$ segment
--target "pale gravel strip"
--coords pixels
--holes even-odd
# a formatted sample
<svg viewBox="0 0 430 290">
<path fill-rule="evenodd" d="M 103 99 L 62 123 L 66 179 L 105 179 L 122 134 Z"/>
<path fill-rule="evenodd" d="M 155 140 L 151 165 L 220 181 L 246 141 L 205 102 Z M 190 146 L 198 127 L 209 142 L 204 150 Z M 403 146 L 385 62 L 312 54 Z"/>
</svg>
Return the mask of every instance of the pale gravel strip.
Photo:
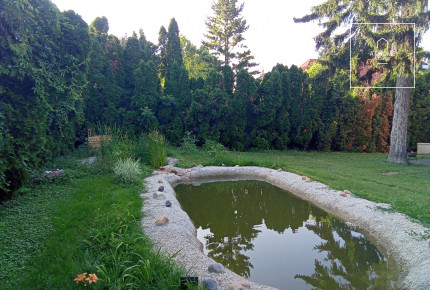
<svg viewBox="0 0 430 290">
<path fill-rule="evenodd" d="M 200 282 L 208 277 L 217 281 L 219 289 L 227 289 L 228 285 L 239 276 L 227 269 L 225 274 L 214 274 L 207 271 L 209 265 L 215 262 L 202 252 L 202 245 L 196 236 L 196 231 L 188 215 L 182 210 L 174 192 L 173 187 L 189 178 L 191 182 L 202 182 L 220 178 L 227 179 L 253 179 L 265 181 L 289 191 L 299 197 L 309 201 L 321 208 L 367 231 L 379 245 L 389 252 L 402 268 L 400 279 L 400 288 L 405 289 L 430 289 L 430 254 L 429 241 L 425 241 L 422 237 L 430 232 L 430 230 L 415 222 L 403 214 L 381 210 L 376 203 L 349 195 L 345 197 L 340 196 L 341 191 L 331 189 L 326 185 L 314 181 L 309 183 L 302 180 L 301 176 L 287 172 L 258 167 L 196 167 L 182 177 L 161 172 L 146 179 L 146 191 L 141 195 L 145 200 L 142 210 L 146 214 L 142 221 L 142 226 L 145 233 L 154 243 L 158 247 L 170 254 L 179 253 L 175 260 L 180 262 L 188 269 L 199 277 Z M 161 184 L 165 187 L 166 200 L 156 200 L 151 197 Z M 155 220 L 162 215 L 168 216 L 170 222 L 164 226 L 155 226 Z M 251 283 L 252 289 L 276 289 L 271 287 Z M 169 209 L 164 204 L 167 199 L 173 203 Z M 184 169 L 175 168 L 179 173 Z M 160 179 L 164 183 L 157 183 Z"/>
</svg>

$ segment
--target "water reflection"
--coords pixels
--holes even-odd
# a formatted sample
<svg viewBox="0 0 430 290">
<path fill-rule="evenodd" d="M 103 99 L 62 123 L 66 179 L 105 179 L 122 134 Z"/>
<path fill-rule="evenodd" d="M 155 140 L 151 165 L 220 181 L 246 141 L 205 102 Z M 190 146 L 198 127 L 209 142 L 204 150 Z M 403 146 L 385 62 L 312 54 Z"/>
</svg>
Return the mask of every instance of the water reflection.
<svg viewBox="0 0 430 290">
<path fill-rule="evenodd" d="M 226 182 L 206 183 L 199 186 L 179 185 L 175 189 L 179 201 L 194 223 L 205 246 L 205 253 L 231 270 L 253 281 L 282 288 L 307 289 L 311 286 L 324 289 L 363 288 L 389 288 L 393 286 L 390 281 L 390 271 L 386 260 L 373 245 L 352 227 L 309 203 L 297 198 L 283 190 L 261 181 L 230 181 Z"/>
</svg>

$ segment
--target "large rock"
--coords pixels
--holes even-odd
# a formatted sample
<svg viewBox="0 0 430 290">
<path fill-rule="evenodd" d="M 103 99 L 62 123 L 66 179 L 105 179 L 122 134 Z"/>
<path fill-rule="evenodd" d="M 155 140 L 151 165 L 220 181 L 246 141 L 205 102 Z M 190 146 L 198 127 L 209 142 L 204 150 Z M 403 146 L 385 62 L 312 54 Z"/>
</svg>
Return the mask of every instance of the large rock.
<svg viewBox="0 0 430 290">
<path fill-rule="evenodd" d="M 156 225 L 159 226 L 166 225 L 169 221 L 169 219 L 165 216 L 160 216 L 155 222 Z"/>
<path fill-rule="evenodd" d="M 250 289 L 250 282 L 245 279 L 246 278 L 240 277 L 239 277 L 228 286 L 228 290 L 241 290 Z"/>
<path fill-rule="evenodd" d="M 160 186 L 158 189 L 159 192 L 163 192 L 164 190 L 164 186 Z"/>
<path fill-rule="evenodd" d="M 211 264 L 208 268 L 208 271 L 211 273 L 224 273 L 225 271 L 225 270 L 222 264 L 218 263 L 213 263 L 215 264 Z"/>
<path fill-rule="evenodd" d="M 154 199 L 161 200 L 166 199 L 166 197 L 164 193 L 157 191 L 158 192 L 154 192 L 153 197 Z"/>
<path fill-rule="evenodd" d="M 205 279 L 202 281 L 203 287 L 204 285 L 207 289 L 212 290 L 217 290 L 217 282 L 212 279 Z"/>
<path fill-rule="evenodd" d="M 171 207 L 172 205 L 171 201 L 169 200 L 167 200 L 165 204 L 166 204 L 166 207 Z"/>
</svg>

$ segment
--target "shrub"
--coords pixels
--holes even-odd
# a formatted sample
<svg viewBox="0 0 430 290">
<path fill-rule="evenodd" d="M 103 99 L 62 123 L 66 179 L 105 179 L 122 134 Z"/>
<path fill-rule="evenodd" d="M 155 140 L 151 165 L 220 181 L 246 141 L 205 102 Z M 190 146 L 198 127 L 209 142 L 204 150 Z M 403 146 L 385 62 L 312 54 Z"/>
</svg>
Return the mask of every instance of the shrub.
<svg viewBox="0 0 430 290">
<path fill-rule="evenodd" d="M 218 154 L 223 154 L 228 151 L 227 150 L 223 145 L 212 140 L 206 140 L 204 147 L 203 147 L 206 152 L 207 152 L 209 156 L 214 156 Z"/>
<path fill-rule="evenodd" d="M 135 161 L 130 158 L 125 159 L 119 158 L 115 164 L 113 168 L 114 173 L 116 181 L 121 183 L 128 184 L 135 184 L 139 183 L 142 170 L 141 172 L 139 161 Z"/>
<path fill-rule="evenodd" d="M 148 134 L 144 141 L 146 141 L 144 145 L 146 153 L 146 159 L 145 157 L 146 162 L 154 168 L 157 168 L 163 165 L 165 165 L 167 156 L 167 152 L 166 150 L 167 146 L 165 137 L 157 131 L 155 131 Z"/>
<path fill-rule="evenodd" d="M 186 131 L 184 136 L 182 146 L 181 144 L 181 149 L 185 152 L 196 152 L 197 150 L 196 141 L 196 137 L 191 132 L 187 131 Z"/>
</svg>

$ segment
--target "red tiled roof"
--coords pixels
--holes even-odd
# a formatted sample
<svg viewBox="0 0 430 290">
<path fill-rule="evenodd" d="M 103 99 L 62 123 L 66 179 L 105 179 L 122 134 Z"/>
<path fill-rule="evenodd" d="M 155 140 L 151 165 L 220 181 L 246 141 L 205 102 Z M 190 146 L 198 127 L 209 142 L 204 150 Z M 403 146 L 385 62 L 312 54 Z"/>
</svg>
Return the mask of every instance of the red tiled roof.
<svg viewBox="0 0 430 290">
<path fill-rule="evenodd" d="M 314 61 L 318 60 L 316 59 L 310 59 L 308 60 L 303 64 L 299 67 L 304 71 L 306 71 Z"/>
</svg>

